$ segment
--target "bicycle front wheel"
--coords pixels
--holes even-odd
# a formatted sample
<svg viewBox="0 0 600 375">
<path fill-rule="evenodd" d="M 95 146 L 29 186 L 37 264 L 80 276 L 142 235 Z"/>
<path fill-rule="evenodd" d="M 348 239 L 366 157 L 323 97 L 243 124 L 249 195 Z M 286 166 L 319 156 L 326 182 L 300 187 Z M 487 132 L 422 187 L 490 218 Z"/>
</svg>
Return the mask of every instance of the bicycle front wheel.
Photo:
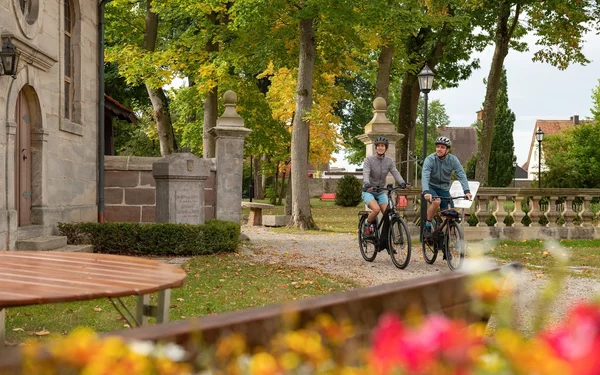
<svg viewBox="0 0 600 375">
<path fill-rule="evenodd" d="M 367 217 L 366 214 L 360 218 L 358 228 L 358 239 L 360 250 L 362 256 L 366 261 L 371 262 L 376 258 L 377 254 L 377 249 L 375 244 L 375 240 L 373 237 L 369 237 L 364 235 L 363 230 L 364 223 Z"/>
<path fill-rule="evenodd" d="M 465 249 L 464 236 L 462 230 L 459 225 L 454 220 L 448 223 L 449 226 L 447 232 L 445 247 L 447 264 L 451 270 L 455 270 L 461 267 L 463 263 L 465 254 Z"/>
<path fill-rule="evenodd" d="M 435 238 L 437 234 L 434 229 L 435 234 L 434 232 L 429 239 L 422 238 L 422 243 L 423 257 L 425 261 L 429 264 L 434 264 L 437 258 L 437 253 L 436 242 Z M 438 228 L 440 224 L 438 221 L 437 217 L 434 217 L 434 228 Z"/>
<path fill-rule="evenodd" d="M 399 217 L 392 218 L 388 236 L 388 244 L 392 261 L 395 266 L 400 269 L 406 268 L 409 263 L 411 254 L 411 239 L 407 224 L 403 219 Z"/>
</svg>

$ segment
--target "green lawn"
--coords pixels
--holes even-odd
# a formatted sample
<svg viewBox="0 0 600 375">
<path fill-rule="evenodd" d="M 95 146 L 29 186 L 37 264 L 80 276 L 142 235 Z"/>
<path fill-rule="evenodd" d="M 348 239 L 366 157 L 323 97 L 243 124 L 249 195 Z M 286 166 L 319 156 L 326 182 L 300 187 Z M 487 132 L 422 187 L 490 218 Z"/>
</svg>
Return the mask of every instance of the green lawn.
<svg viewBox="0 0 600 375">
<path fill-rule="evenodd" d="M 188 276 L 183 287 L 172 290 L 170 320 L 176 320 L 228 311 L 236 310 L 310 297 L 355 288 L 356 283 L 310 269 L 295 268 L 279 265 L 253 264 L 251 258 L 240 254 L 221 254 L 195 257 L 183 266 Z M 126 329 L 126 324 L 107 299 L 89 301 L 31 306 L 7 309 L 6 326 L 7 342 L 18 343 L 30 339 L 43 340 L 65 334 L 77 326 L 88 326 L 100 332 Z M 130 310 L 135 314 L 136 297 L 128 297 L 123 299 Z"/>
<path fill-rule="evenodd" d="M 514 261 L 522 262 L 526 267 L 537 268 L 550 268 L 561 264 L 570 267 L 571 274 L 596 278 L 600 277 L 600 240 L 571 240 L 551 241 L 532 240 L 528 241 L 501 241 L 497 243 L 493 247 L 487 254 L 500 260 L 509 262 Z M 565 263 L 561 262 L 563 258 Z"/>
<path fill-rule="evenodd" d="M 317 230 L 308 232 L 312 234 L 346 233 L 355 234 L 358 223 L 358 212 L 365 209 L 362 202 L 355 207 L 345 207 L 337 206 L 332 202 L 324 202 L 319 200 L 319 198 L 311 198 L 311 210 L 313 218 L 320 230 Z M 263 209 L 263 215 L 283 215 L 284 211 L 284 205 L 277 206 L 272 209 Z M 299 233 L 297 230 L 282 227 L 274 229 L 276 232 Z M 241 210 L 244 215 L 249 213 L 248 207 Z M 254 200 L 254 202 L 264 203 L 268 203 L 268 200 Z"/>
</svg>

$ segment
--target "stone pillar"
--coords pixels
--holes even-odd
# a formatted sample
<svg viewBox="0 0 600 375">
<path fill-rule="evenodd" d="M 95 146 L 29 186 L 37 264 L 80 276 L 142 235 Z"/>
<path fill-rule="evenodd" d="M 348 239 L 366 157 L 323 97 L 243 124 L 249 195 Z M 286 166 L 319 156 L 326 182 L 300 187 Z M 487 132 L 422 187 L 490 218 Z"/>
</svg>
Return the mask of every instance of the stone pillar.
<svg viewBox="0 0 600 375">
<path fill-rule="evenodd" d="M 385 99 L 378 97 L 373 101 L 374 114 L 373 118 L 365 127 L 365 133 L 356 137 L 356 138 L 366 144 L 366 157 L 376 154 L 376 148 L 373 141 L 378 137 L 383 136 L 389 140 L 389 146 L 386 155 L 392 158 L 397 164 L 396 155 L 396 143 L 405 136 L 395 131 L 395 125 L 388 120 L 386 116 L 387 105 Z M 392 179 L 387 183 L 392 183 L 394 178 L 390 175 L 387 179 Z M 406 180 L 408 180 L 408 176 L 401 176 Z"/>
<path fill-rule="evenodd" d="M 153 176 L 156 181 L 156 222 L 203 224 L 205 220 L 204 209 L 204 190 L 205 180 L 210 176 L 210 170 L 205 160 L 201 159 L 190 153 L 175 153 L 153 163 Z"/>
<path fill-rule="evenodd" d="M 217 125 L 209 131 L 215 139 L 216 144 L 215 157 L 217 170 L 215 188 L 217 194 L 215 215 L 217 219 L 240 223 L 241 217 L 242 184 L 243 174 L 243 158 L 244 140 L 252 130 L 243 127 L 244 121 L 236 111 L 235 105 L 237 101 L 237 95 L 232 91 L 226 91 L 223 97 L 225 108 L 222 116 L 217 119 Z"/>
</svg>

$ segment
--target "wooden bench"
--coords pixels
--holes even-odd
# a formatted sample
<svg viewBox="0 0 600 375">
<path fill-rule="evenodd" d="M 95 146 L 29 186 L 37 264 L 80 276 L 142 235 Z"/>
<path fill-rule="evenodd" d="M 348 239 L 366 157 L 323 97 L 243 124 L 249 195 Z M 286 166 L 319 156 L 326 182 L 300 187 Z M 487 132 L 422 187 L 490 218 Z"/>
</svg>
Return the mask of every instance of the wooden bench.
<svg viewBox="0 0 600 375">
<path fill-rule="evenodd" d="M 321 201 L 334 201 L 336 197 L 336 194 L 334 193 L 323 193 L 320 198 Z"/>
<path fill-rule="evenodd" d="M 333 316 L 338 320 L 346 318 L 351 320 L 356 334 L 351 344 L 366 344 L 370 339 L 371 332 L 383 314 L 394 313 L 403 316 L 408 312 L 420 311 L 426 314 L 437 313 L 444 314 L 451 318 L 462 319 L 468 322 L 486 322 L 490 315 L 479 315 L 471 309 L 471 296 L 466 289 L 468 281 L 474 274 L 445 272 L 440 274 L 409 280 L 325 295 L 286 303 L 235 311 L 137 328 L 125 331 L 112 332 L 104 335 L 118 335 L 127 339 L 146 340 L 177 343 L 193 353 L 199 348 L 199 340 L 201 336 L 203 346 L 216 343 L 220 338 L 235 333 L 240 333 L 245 336 L 251 349 L 260 346 L 266 346 L 274 335 L 290 322 L 290 314 L 294 314 L 295 322 L 300 327 L 313 320 L 319 315 L 324 313 Z M 0 357 L 0 372 L 20 373 L 19 348 L 8 348 Z M 497 273 L 510 268 L 518 270 L 522 267 L 519 263 L 512 263 L 505 266 L 481 271 L 476 274 Z"/>
<path fill-rule="evenodd" d="M 248 226 L 262 226 L 262 210 L 268 208 L 273 208 L 274 205 L 262 203 L 249 202 L 243 201 L 242 203 L 242 207 L 250 208 L 250 212 L 248 220 Z"/>
</svg>

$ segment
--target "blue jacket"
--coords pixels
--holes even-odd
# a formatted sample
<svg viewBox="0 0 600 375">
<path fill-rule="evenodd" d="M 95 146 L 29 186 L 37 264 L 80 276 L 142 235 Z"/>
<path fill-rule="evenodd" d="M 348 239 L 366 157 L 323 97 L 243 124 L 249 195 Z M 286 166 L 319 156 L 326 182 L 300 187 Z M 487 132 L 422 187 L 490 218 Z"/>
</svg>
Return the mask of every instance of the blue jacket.
<svg viewBox="0 0 600 375">
<path fill-rule="evenodd" d="M 422 186 L 423 194 L 430 194 L 430 187 L 441 190 L 450 190 L 452 172 L 455 171 L 457 177 L 460 182 L 465 193 L 470 193 L 467 177 L 465 172 L 457 157 L 449 153 L 448 153 L 444 159 L 438 158 L 435 152 L 426 157 L 423 165 L 422 176 Z"/>
</svg>

